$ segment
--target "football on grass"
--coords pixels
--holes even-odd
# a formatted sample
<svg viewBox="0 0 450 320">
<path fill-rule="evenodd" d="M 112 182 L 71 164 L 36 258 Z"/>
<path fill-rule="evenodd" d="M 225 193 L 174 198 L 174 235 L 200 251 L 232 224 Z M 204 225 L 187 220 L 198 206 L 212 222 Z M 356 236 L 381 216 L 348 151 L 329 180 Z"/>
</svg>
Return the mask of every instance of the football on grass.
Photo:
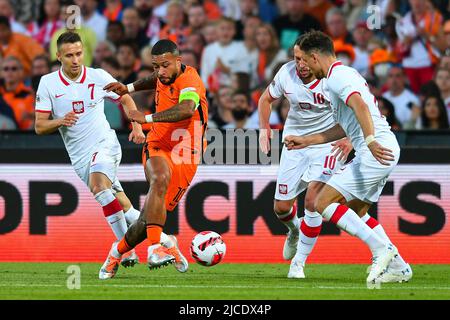
<svg viewBox="0 0 450 320">
<path fill-rule="evenodd" d="M 202 231 L 195 236 L 192 241 L 190 248 L 190 252 L 192 257 L 195 261 L 201 265 L 206 266 L 212 266 L 217 264 L 221 262 L 226 252 L 226 245 L 223 240 L 220 234 L 212 231 Z"/>
</svg>

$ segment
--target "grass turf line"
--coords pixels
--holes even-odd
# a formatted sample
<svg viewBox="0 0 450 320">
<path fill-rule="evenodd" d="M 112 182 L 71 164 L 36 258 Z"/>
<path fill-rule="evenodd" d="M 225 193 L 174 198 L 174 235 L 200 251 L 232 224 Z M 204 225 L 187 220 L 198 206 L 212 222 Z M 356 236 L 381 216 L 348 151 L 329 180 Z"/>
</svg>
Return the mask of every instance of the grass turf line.
<svg viewBox="0 0 450 320">
<path fill-rule="evenodd" d="M 77 264 L 81 269 L 81 289 L 69 290 L 66 285 L 68 277 L 67 268 L 71 263 L 0 263 L 0 299 L 155 299 L 160 300 L 169 299 L 174 300 L 183 299 L 215 299 L 236 300 L 243 299 L 258 300 L 273 299 L 292 300 L 329 299 L 337 300 L 350 299 L 400 299 L 404 300 L 417 299 L 450 299 L 450 278 L 446 275 L 450 274 L 450 265 L 412 265 L 414 275 L 410 283 L 394 284 L 383 284 L 380 290 L 367 290 L 365 282 L 367 265 L 349 264 L 309 264 L 305 269 L 307 279 L 286 279 L 289 264 L 220 264 L 210 268 L 191 263 L 188 272 L 184 274 L 178 273 L 172 265 L 161 269 L 149 271 L 145 264 L 138 265 L 133 268 L 120 268 L 115 278 L 105 281 L 98 280 L 98 271 L 101 265 L 96 263 L 83 263 Z"/>
</svg>

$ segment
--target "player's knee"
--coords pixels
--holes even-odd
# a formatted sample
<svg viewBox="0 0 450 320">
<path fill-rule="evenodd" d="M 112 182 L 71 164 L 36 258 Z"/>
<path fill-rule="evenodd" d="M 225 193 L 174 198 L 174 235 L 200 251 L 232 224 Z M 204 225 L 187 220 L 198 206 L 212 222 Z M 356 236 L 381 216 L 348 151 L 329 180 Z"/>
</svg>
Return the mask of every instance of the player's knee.
<svg viewBox="0 0 450 320">
<path fill-rule="evenodd" d="M 157 174 L 153 174 L 150 181 L 151 189 L 156 192 L 166 192 L 170 181 L 170 176 L 167 174 L 163 173 L 159 173 Z"/>
<path fill-rule="evenodd" d="M 275 200 L 274 203 L 274 212 L 279 215 L 279 214 L 283 214 L 289 212 L 292 206 L 289 201 L 279 201 Z"/>
<path fill-rule="evenodd" d="M 101 184 L 95 184 L 91 186 L 91 190 L 92 194 L 96 195 L 97 194 L 100 192 L 108 189 L 108 186 Z"/>
</svg>

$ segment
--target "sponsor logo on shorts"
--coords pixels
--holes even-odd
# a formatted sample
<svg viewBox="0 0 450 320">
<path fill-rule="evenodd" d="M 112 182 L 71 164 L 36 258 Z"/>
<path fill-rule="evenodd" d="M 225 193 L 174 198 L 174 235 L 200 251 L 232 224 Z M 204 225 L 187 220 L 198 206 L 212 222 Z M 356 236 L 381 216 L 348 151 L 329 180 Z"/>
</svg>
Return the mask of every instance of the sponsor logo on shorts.
<svg viewBox="0 0 450 320">
<path fill-rule="evenodd" d="M 279 193 L 282 194 L 286 195 L 288 192 L 288 186 L 285 184 L 279 184 Z"/>
</svg>

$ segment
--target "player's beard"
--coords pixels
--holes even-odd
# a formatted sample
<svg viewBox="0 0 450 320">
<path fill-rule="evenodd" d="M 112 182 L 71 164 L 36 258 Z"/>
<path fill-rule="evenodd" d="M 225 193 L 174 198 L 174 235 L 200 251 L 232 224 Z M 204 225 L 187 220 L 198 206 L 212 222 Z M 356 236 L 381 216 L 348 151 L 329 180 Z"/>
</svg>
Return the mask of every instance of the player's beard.
<svg viewBox="0 0 450 320">
<path fill-rule="evenodd" d="M 161 80 L 161 78 L 159 79 L 161 83 L 162 82 L 165 85 L 170 85 L 175 82 L 177 75 L 176 73 L 172 75 L 166 83 L 166 80 L 162 81 L 164 80 Z"/>
</svg>

